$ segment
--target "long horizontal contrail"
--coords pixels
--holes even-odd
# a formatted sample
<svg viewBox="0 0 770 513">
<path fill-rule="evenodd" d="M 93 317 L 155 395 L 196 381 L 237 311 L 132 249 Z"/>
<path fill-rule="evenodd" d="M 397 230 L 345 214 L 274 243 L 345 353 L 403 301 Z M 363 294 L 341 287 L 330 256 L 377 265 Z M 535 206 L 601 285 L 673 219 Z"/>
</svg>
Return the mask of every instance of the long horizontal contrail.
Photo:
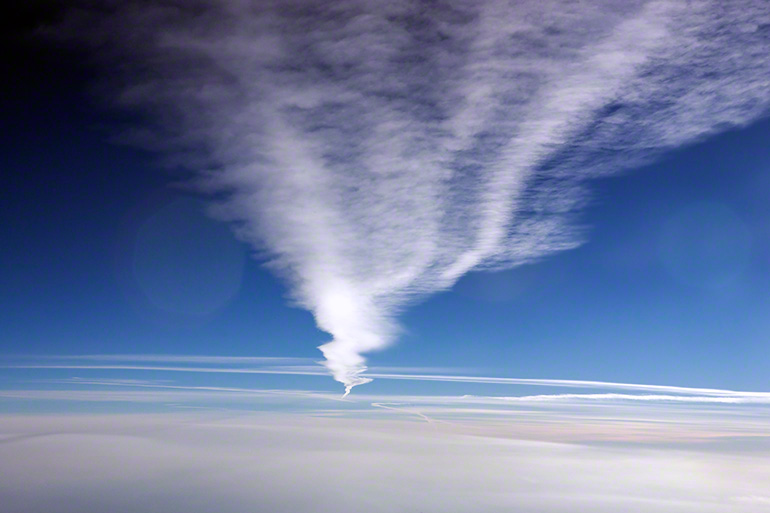
<svg viewBox="0 0 770 513">
<path fill-rule="evenodd" d="M 418 411 L 405 408 L 389 408 L 389 406 L 404 406 L 412 404 L 429 405 L 446 408 L 455 407 L 463 411 L 475 405 L 502 406 L 516 404 L 529 404 L 554 403 L 562 405 L 584 405 L 592 403 L 654 403 L 740 405 L 759 406 L 770 405 L 770 393 L 732 392 L 729 394 L 713 395 L 637 394 L 611 393 L 587 394 L 548 394 L 517 396 L 417 396 L 360 395 L 358 401 L 370 402 L 371 406 L 404 411 L 430 421 L 427 417 Z M 52 383 L 82 386 L 95 386 L 166 391 L 172 390 L 187 393 L 175 397 L 193 399 L 197 397 L 216 398 L 219 394 L 232 395 L 242 398 L 269 398 L 327 400 L 342 402 L 349 402 L 335 394 L 299 390 L 257 389 L 234 387 L 224 387 L 134 383 L 125 383 L 106 380 L 59 380 Z M 27 399 L 121 401 L 168 401 L 173 395 L 161 393 L 127 391 L 116 392 L 101 390 L 94 391 L 74 390 L 15 390 L 0 390 L 0 397 L 8 398 Z"/>
<path fill-rule="evenodd" d="M 312 359 L 297 357 L 271 357 L 249 356 L 226 356 L 192 355 L 144 354 L 83 354 L 79 355 L 46 355 L 45 359 L 64 360 L 95 361 L 153 362 L 180 363 L 216 364 L 273 365 L 300 363 L 310 363 Z M 39 359 L 41 355 L 17 355 L 13 357 L 26 359 L 35 358 Z"/>
<path fill-rule="evenodd" d="M 638 394 L 627 394 L 608 393 L 604 394 L 561 394 L 506 397 L 500 399 L 509 402 L 530 402 L 534 403 L 543 402 L 596 401 L 605 401 L 609 402 L 622 401 L 663 402 L 690 403 L 735 404 L 770 404 L 770 394 L 752 393 L 744 394 L 738 393 L 725 395 L 721 394 L 717 396 L 711 395 L 700 396 L 684 395 Z"/>
<path fill-rule="evenodd" d="M 394 317 L 413 300 L 449 287 L 469 270 L 505 268 L 534 260 L 550 252 L 574 247 L 582 240 L 570 222 L 584 200 L 585 179 L 638 164 L 660 152 L 751 121 L 766 113 L 770 102 L 770 71 L 766 63 L 770 4 L 763 0 L 602 0 L 580 4 L 565 0 L 491 0 L 447 2 L 278 0 L 272 1 L 209 0 L 152 4 L 137 0 L 107 3 L 108 9 L 74 11 L 62 32 L 93 42 L 107 75 L 121 77 L 113 95 L 121 105 L 150 113 L 151 126 L 132 131 L 131 138 L 165 150 L 171 160 L 197 170 L 197 183 L 219 199 L 213 213 L 234 223 L 238 234 L 261 252 L 270 267 L 287 279 L 295 302 L 311 311 L 331 341 L 321 346 L 327 368 L 347 389 L 367 381 L 364 354 L 387 347 L 399 333 Z"/>
<path fill-rule="evenodd" d="M 734 396 L 763 398 L 770 397 L 770 392 L 755 392 L 708 388 L 610 382 L 602 381 L 495 377 L 424 374 L 368 373 L 363 376 L 372 379 L 380 379 L 426 381 L 465 383 L 548 387 L 594 389 L 611 389 L 676 394 L 728 397 Z M 196 367 L 176 366 L 128 365 L 105 365 L 101 364 L 91 365 L 45 364 L 16 364 L 12 365 L 0 365 L 0 368 L 11 369 L 38 369 L 97 370 L 132 370 L 168 372 L 257 374 L 319 376 L 325 375 L 324 370 L 317 366 L 300 366 L 257 368 Z"/>
</svg>

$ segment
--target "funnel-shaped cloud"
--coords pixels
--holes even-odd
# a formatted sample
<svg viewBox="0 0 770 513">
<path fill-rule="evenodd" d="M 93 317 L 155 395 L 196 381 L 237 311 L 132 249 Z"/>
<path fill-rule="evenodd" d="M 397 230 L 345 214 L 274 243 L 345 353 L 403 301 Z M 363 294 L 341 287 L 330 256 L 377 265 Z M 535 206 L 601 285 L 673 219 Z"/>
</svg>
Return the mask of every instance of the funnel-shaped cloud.
<svg viewBox="0 0 770 513">
<path fill-rule="evenodd" d="M 163 149 L 200 170 L 200 181 L 217 194 L 216 213 L 237 223 L 239 235 L 263 252 L 273 268 L 288 279 L 295 301 L 313 312 L 319 327 L 334 338 L 320 347 L 335 378 L 349 388 L 365 382 L 363 354 L 386 347 L 398 332 L 393 316 L 412 299 L 449 287 L 468 270 L 500 268 L 530 261 L 552 251 L 574 247 L 581 239 L 570 226 L 570 215 L 582 204 L 582 180 L 636 164 L 660 151 L 751 120 L 764 113 L 770 99 L 770 4 L 763 0 L 664 1 L 614 0 L 578 3 L 565 0 L 397 1 L 351 0 L 201 1 L 119 3 L 97 14 L 87 10 L 72 14 L 70 27 L 97 43 L 118 82 L 120 103 L 146 109 L 162 132 Z"/>
</svg>

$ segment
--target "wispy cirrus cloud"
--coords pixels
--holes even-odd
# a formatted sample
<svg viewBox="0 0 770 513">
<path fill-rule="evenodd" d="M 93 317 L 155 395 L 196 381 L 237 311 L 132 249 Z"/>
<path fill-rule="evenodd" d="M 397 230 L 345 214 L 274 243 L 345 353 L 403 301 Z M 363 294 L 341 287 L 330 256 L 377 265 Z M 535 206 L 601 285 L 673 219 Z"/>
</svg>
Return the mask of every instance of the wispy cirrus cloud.
<svg viewBox="0 0 770 513">
<path fill-rule="evenodd" d="M 313 312 L 318 326 L 333 338 L 321 347 L 329 371 L 348 388 L 366 382 L 364 353 L 386 347 L 399 332 L 393 317 L 414 299 L 447 288 L 468 270 L 501 268 L 531 261 L 549 252 L 574 247 L 582 240 L 569 221 L 584 200 L 584 179 L 636 164 L 660 152 L 729 127 L 742 126 L 766 112 L 770 98 L 766 58 L 770 8 L 765 1 L 602 0 L 597 2 L 486 0 L 479 2 L 319 2 L 312 0 L 249 2 L 205 0 L 193 3 L 112 2 L 99 11 L 74 10 L 69 23 L 71 33 L 94 42 L 110 75 L 122 74 L 115 95 L 123 106 L 145 109 L 164 134 L 150 133 L 143 140 L 164 143 L 168 156 L 196 168 L 201 185 L 220 199 L 216 214 L 236 223 L 239 235 L 263 252 L 271 267 L 288 279 L 295 301 Z"/>
<path fill-rule="evenodd" d="M 765 404 L 770 405 L 770 393 L 752 393 L 730 392 L 725 394 L 704 396 L 686 395 L 625 394 L 610 393 L 600 394 L 559 394 L 510 397 L 502 397 L 501 400 L 514 402 L 570 402 L 591 401 L 612 402 L 635 401 L 661 402 L 696 403 L 741 404 Z"/>
</svg>

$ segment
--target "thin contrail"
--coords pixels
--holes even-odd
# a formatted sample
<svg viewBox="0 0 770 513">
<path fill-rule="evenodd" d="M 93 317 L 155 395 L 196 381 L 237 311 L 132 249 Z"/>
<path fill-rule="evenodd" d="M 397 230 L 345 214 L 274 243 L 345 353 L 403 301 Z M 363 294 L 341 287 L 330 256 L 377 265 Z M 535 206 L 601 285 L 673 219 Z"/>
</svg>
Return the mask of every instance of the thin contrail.
<svg viewBox="0 0 770 513">
<path fill-rule="evenodd" d="M 758 392 L 696 387 L 594 381 L 534 378 L 518 378 L 448 375 L 384 373 L 372 373 L 364 376 L 375 379 L 450 382 L 507 385 L 594 389 L 610 389 L 644 391 L 649 392 L 720 397 L 741 397 L 770 398 L 770 392 Z M 12 365 L 0 365 L 0 368 L 11 369 L 59 369 L 82 370 L 135 370 L 165 372 L 215 373 L 286 375 L 325 376 L 325 372 L 320 367 L 296 368 L 236 368 L 161 366 L 139 365 L 105 365 L 16 364 Z"/>
</svg>

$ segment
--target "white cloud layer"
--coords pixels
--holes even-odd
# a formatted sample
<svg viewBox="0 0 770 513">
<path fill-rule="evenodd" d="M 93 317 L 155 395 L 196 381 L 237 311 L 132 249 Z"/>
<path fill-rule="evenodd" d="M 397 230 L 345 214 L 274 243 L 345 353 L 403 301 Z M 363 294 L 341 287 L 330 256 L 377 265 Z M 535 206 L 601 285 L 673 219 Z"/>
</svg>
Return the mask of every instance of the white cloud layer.
<svg viewBox="0 0 770 513">
<path fill-rule="evenodd" d="M 767 484 L 770 480 L 767 448 L 750 453 L 733 448 L 703 450 L 683 444 L 669 449 L 627 445 L 609 447 L 513 440 L 505 436 L 458 431 L 446 425 L 378 420 L 325 419 L 280 415 L 121 415 L 81 415 L 13 416 L 0 418 L 0 494 L 4 513 L 78 513 L 89 511 L 164 513 L 169 511 L 234 513 L 291 511 L 295 513 L 356 512 L 384 513 L 410 511 L 429 513 L 502 512 L 565 513 L 588 511 L 595 513 L 759 513 L 767 510 Z"/>
<path fill-rule="evenodd" d="M 393 316 L 413 299 L 448 287 L 469 270 L 512 266 L 579 243 L 580 238 L 570 226 L 570 216 L 583 202 L 583 179 L 637 164 L 655 153 L 752 120 L 766 112 L 770 98 L 770 71 L 767 66 L 770 5 L 763 0 L 602 0 L 594 2 L 497 0 L 436 2 L 354 0 L 329 2 L 303 0 L 200 2 L 114 2 L 114 16 L 73 15 L 71 27 L 99 44 L 111 73 L 121 72 L 120 102 L 148 109 L 164 133 L 144 137 L 178 157 L 200 169 L 200 182 L 218 194 L 217 214 L 236 223 L 241 236 L 258 248 L 289 281 L 294 299 L 313 313 L 319 327 L 334 338 L 321 347 L 329 371 L 348 388 L 366 382 L 364 353 L 386 347 L 398 332 Z"/>
</svg>

